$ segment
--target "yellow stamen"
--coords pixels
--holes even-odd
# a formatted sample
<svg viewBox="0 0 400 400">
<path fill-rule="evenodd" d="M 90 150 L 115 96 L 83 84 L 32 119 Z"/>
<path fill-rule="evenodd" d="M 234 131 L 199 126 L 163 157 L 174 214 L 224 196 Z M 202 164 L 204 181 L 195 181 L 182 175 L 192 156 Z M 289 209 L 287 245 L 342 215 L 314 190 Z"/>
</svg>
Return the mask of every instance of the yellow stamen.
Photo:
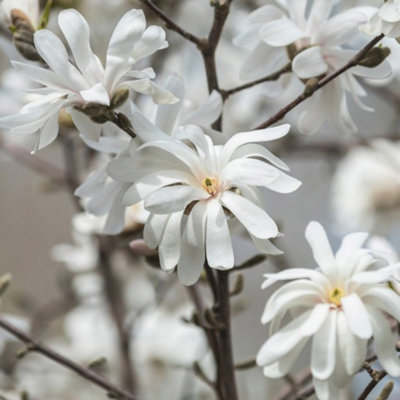
<svg viewBox="0 0 400 400">
<path fill-rule="evenodd" d="M 209 194 L 214 195 L 218 192 L 218 181 L 216 178 L 210 177 L 206 177 L 202 182 L 202 186 Z"/>
<path fill-rule="evenodd" d="M 345 295 L 345 291 L 344 293 L 343 289 L 336 287 L 330 292 L 329 297 L 330 302 L 336 305 L 337 306 L 341 306 L 341 300 Z"/>
</svg>

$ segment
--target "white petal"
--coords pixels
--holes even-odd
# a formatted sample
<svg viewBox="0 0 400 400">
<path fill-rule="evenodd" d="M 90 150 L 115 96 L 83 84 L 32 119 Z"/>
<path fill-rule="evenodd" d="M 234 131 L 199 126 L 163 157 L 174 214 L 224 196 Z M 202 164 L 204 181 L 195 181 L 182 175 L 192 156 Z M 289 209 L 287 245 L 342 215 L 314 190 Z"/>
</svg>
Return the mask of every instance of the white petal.
<svg viewBox="0 0 400 400">
<path fill-rule="evenodd" d="M 158 247 L 161 241 L 164 230 L 169 218 L 169 214 L 165 214 L 159 215 L 151 214 L 146 222 L 144 229 L 143 236 L 146 244 L 149 248 L 154 249 Z"/>
<path fill-rule="evenodd" d="M 278 273 L 270 274 L 264 274 L 264 276 L 267 280 L 262 284 L 262 289 L 264 289 L 279 281 L 285 280 L 289 280 L 305 278 L 311 279 L 315 281 L 326 281 L 326 278 L 318 271 L 309 269 L 301 268 L 292 268 L 285 270 Z"/>
<path fill-rule="evenodd" d="M 152 81 L 148 79 L 139 79 L 141 80 L 125 81 L 121 85 L 129 88 L 137 92 L 148 95 L 151 97 L 156 104 L 172 104 L 176 103 L 179 99 L 175 97 L 172 93 L 162 88 Z"/>
<path fill-rule="evenodd" d="M 337 324 L 340 355 L 344 363 L 347 374 L 353 375 L 359 371 L 366 357 L 368 340 L 359 338 L 352 333 L 349 327 L 346 316 L 341 312 L 339 312 L 337 318 Z"/>
<path fill-rule="evenodd" d="M 119 80 L 122 74 L 130 69 L 128 62 L 131 57 L 134 46 L 141 37 L 144 31 L 146 23 L 144 14 L 142 10 L 132 9 L 125 14 L 118 23 L 113 32 L 107 51 L 106 70 L 107 88 L 111 89 L 114 84 Z"/>
<path fill-rule="evenodd" d="M 77 111 L 71 108 L 69 111 L 74 124 L 78 130 L 83 136 L 89 140 L 98 142 L 101 134 L 101 125 L 95 123 L 91 121 L 89 117 L 81 112 Z"/>
<path fill-rule="evenodd" d="M 218 91 L 213 90 L 210 95 L 206 101 L 194 112 L 186 116 L 184 120 L 184 124 L 191 124 L 203 126 L 209 126 L 221 115 L 223 106 L 222 98 Z"/>
<path fill-rule="evenodd" d="M 265 376 L 273 379 L 280 378 L 288 374 L 297 360 L 301 352 L 304 348 L 309 338 L 305 338 L 297 344 L 297 345 L 293 350 L 282 357 L 275 363 L 267 366 L 263 368 L 263 372 Z"/>
<path fill-rule="evenodd" d="M 137 164 L 135 160 L 130 157 L 121 157 L 110 162 L 107 167 L 107 173 L 113 178 L 121 182 L 134 182 L 137 178 Z"/>
<path fill-rule="evenodd" d="M 181 282 L 186 285 L 193 285 L 198 279 L 204 266 L 205 256 L 205 234 L 206 212 L 206 202 L 198 202 L 194 207 L 188 217 L 182 240 L 181 251 L 181 255 L 178 266 L 178 276 Z"/>
<path fill-rule="evenodd" d="M 321 380 L 329 379 L 334 371 L 336 359 L 335 355 L 336 353 L 336 325 L 337 311 L 331 311 L 320 328 L 315 334 L 312 342 L 311 371 L 314 377 Z"/>
<path fill-rule="evenodd" d="M 318 400 L 337 400 L 339 395 L 339 389 L 335 386 L 333 381 L 330 379 L 323 381 L 322 381 L 315 378 L 313 380 L 313 384 L 315 388 Z"/>
<path fill-rule="evenodd" d="M 274 256 L 285 254 L 281 250 L 274 245 L 267 239 L 259 239 L 254 236 L 250 234 L 252 240 L 259 251 L 265 254 L 274 255 L 276 255 Z"/>
<path fill-rule="evenodd" d="M 108 93 L 103 84 L 104 83 L 97 83 L 97 84 L 90 88 L 85 90 L 80 91 L 80 94 L 85 101 L 89 103 L 97 103 L 105 105 L 110 105 L 110 98 Z"/>
<path fill-rule="evenodd" d="M 178 212 L 170 215 L 164 229 L 162 236 L 161 242 L 159 246 L 159 252 L 160 264 L 162 269 L 168 271 L 172 270 L 177 264 L 180 256 L 180 249 L 181 223 L 183 212 Z"/>
<path fill-rule="evenodd" d="M 336 253 L 336 258 L 337 262 L 341 264 L 345 264 L 346 262 L 352 254 L 354 252 L 362 247 L 365 242 L 368 238 L 368 233 L 360 232 L 350 234 L 346 235 L 343 239 L 340 247 Z"/>
<path fill-rule="evenodd" d="M 358 273 L 351 278 L 351 282 L 364 283 L 381 283 L 389 280 L 394 273 L 400 269 L 400 263 L 392 265 L 382 268 L 372 271 L 365 271 Z"/>
<path fill-rule="evenodd" d="M 169 187 L 162 188 L 154 192 L 146 198 L 144 203 L 145 209 L 152 213 L 162 214 L 183 211 L 190 202 L 197 200 L 201 200 L 209 197 L 209 195 L 206 191 L 199 188 L 187 186 L 171 186 Z"/>
<path fill-rule="evenodd" d="M 281 330 L 272 336 L 261 348 L 257 355 L 256 361 L 259 366 L 266 366 L 274 363 L 294 349 L 303 339 L 312 335 L 319 329 L 324 322 L 329 312 L 329 305 L 325 304 L 317 304 L 312 310 L 306 311 L 289 323 Z"/>
<path fill-rule="evenodd" d="M 226 208 L 234 214 L 237 219 L 241 222 L 248 231 L 256 237 L 262 239 L 269 239 L 278 235 L 278 229 L 276 224 L 266 212 L 247 199 L 232 192 L 224 192 L 221 198 L 221 201 Z"/>
<path fill-rule="evenodd" d="M 299 188 L 302 184 L 300 181 L 280 171 L 278 171 L 279 173 L 278 178 L 273 182 L 267 185 L 266 187 L 270 190 L 274 191 L 278 193 L 285 193 L 283 194 L 291 193 Z"/>
<path fill-rule="evenodd" d="M 380 309 L 391 315 L 398 321 L 400 321 L 400 296 L 395 292 L 391 289 L 386 287 L 372 287 L 366 291 L 363 296 L 363 301 L 367 304 L 372 304 L 375 308 Z"/>
<path fill-rule="evenodd" d="M 353 334 L 357 336 L 362 339 L 369 339 L 372 335 L 372 328 L 371 324 L 366 307 L 365 306 L 357 294 L 353 293 L 350 295 L 342 298 L 342 305 L 345 316 L 346 316 L 349 327 Z"/>
<path fill-rule="evenodd" d="M 277 179 L 279 175 L 279 171 L 275 168 L 260 160 L 245 158 L 240 158 L 229 162 L 224 168 L 221 173 L 222 179 L 228 182 L 258 186 L 262 186 L 267 187 Z"/>
<path fill-rule="evenodd" d="M 285 124 L 279 126 L 248 132 L 244 132 L 238 133 L 231 137 L 227 142 L 223 148 L 221 156 L 225 162 L 229 161 L 233 153 L 241 146 L 249 143 L 264 142 L 275 140 L 283 137 L 289 132 L 290 128 L 290 124 Z"/>
<path fill-rule="evenodd" d="M 256 10 L 249 14 L 248 18 L 250 22 L 257 23 L 263 23 L 278 19 L 284 16 L 284 12 L 282 10 L 275 6 L 271 5 L 266 5 L 256 9 Z"/>
<path fill-rule="evenodd" d="M 298 28 L 296 24 L 291 20 L 285 16 L 281 18 L 270 22 L 265 23 L 260 30 L 259 34 L 261 39 L 266 43 L 271 46 L 280 47 L 286 46 L 293 43 L 298 40 L 306 36 L 305 32 Z"/>
<path fill-rule="evenodd" d="M 306 79 L 319 76 L 326 73 L 328 70 L 328 66 L 325 61 L 322 54 L 322 48 L 319 46 L 313 46 L 303 51 L 296 55 L 294 59 L 292 64 L 293 70 L 300 79 Z"/>
<path fill-rule="evenodd" d="M 90 30 L 87 22 L 81 14 L 76 9 L 68 9 L 60 12 L 58 19 L 59 25 L 69 45 L 76 64 L 82 73 L 89 81 L 93 85 L 96 81 L 100 81 L 104 79 L 104 71 L 100 61 L 96 55 L 93 52 L 90 45 Z"/>
<path fill-rule="evenodd" d="M 36 149 L 39 150 L 45 147 L 51 143 L 55 140 L 57 136 L 59 131 L 58 114 L 55 114 L 47 121 L 41 130 L 37 147 Z"/>
<path fill-rule="evenodd" d="M 373 328 L 375 349 L 378 356 L 379 361 L 388 374 L 394 377 L 400 377 L 400 363 L 398 355 L 395 349 L 395 345 L 396 341 L 387 321 L 383 314 L 374 308 L 369 306 L 368 310 Z"/>
<path fill-rule="evenodd" d="M 136 62 L 155 53 L 157 50 L 162 49 L 168 46 L 167 42 L 165 41 L 166 35 L 165 31 L 161 27 L 157 26 L 149 26 L 144 32 L 140 39 L 133 48 L 132 57 Z"/>
<path fill-rule="evenodd" d="M 399 5 L 392 1 L 393 2 L 388 2 L 383 4 L 378 10 L 378 14 L 384 21 L 393 23 L 394 22 L 399 22 L 400 20 L 400 9 Z"/>
<path fill-rule="evenodd" d="M 218 200 L 212 199 L 207 202 L 207 217 L 206 240 L 206 248 L 207 260 L 210 266 L 210 267 L 218 269 L 228 269 L 233 268 L 234 262 L 234 257 L 230 233 L 224 211 Z"/>
<path fill-rule="evenodd" d="M 325 0 L 321 1 L 315 1 L 312 6 L 308 19 L 307 24 L 307 32 L 311 35 L 315 34 L 315 33 L 324 28 L 324 23 L 328 18 L 333 6 L 333 0 Z"/>
<path fill-rule="evenodd" d="M 308 224 L 306 230 L 305 235 L 308 242 L 312 250 L 314 259 L 324 273 L 327 274 L 335 273 L 335 261 L 332 250 L 330 245 L 325 231 L 321 224 L 317 222 L 313 221 Z"/>
</svg>

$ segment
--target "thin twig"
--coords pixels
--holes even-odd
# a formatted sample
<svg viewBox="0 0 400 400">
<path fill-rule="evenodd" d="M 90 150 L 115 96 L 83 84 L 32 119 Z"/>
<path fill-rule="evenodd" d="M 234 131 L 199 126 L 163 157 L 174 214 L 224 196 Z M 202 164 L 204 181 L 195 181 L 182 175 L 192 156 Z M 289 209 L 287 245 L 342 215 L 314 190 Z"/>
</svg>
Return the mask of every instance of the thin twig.
<svg viewBox="0 0 400 400">
<path fill-rule="evenodd" d="M 359 61 L 385 36 L 382 34 L 373 39 L 360 51 L 353 57 L 342 67 L 336 71 L 322 79 L 316 84 L 311 93 L 307 93 L 305 92 L 299 96 L 293 101 L 279 111 L 274 115 L 266 121 L 253 129 L 264 129 L 281 120 L 286 114 L 304 101 L 311 96 L 318 90 L 326 85 L 343 73 L 349 69 L 358 65 Z"/>
<path fill-rule="evenodd" d="M 102 388 L 112 395 L 122 400 L 138 400 L 135 396 L 127 391 L 116 386 L 104 377 L 87 368 L 80 365 L 51 349 L 45 345 L 40 343 L 29 335 L 1 318 L 0 319 L 0 327 L 18 339 L 26 345 L 29 351 L 37 352 L 68 369 L 73 371 L 85 379 Z"/>
<path fill-rule="evenodd" d="M 103 237 L 99 237 L 100 248 L 99 250 L 100 254 L 99 271 L 104 279 L 104 289 L 110 310 L 111 316 L 113 318 L 118 334 L 119 345 L 121 361 L 122 381 L 125 387 L 131 392 L 135 393 L 136 389 L 136 383 L 135 374 L 132 363 L 131 355 L 130 336 L 128 331 L 125 326 L 124 320 L 126 313 L 125 305 L 122 296 L 121 288 L 112 268 L 111 259 L 111 255 L 112 251 L 109 238 Z"/>
<path fill-rule="evenodd" d="M 387 375 L 387 372 L 385 371 L 381 371 L 376 377 L 375 379 L 371 379 L 370 383 L 367 386 L 358 398 L 357 400 L 365 400 L 382 379 Z"/>
<path fill-rule="evenodd" d="M 187 40 L 197 45 L 197 46 L 201 46 L 203 40 L 187 31 L 182 28 L 178 25 L 167 15 L 157 6 L 150 0 L 138 0 L 145 5 L 155 13 L 161 20 L 165 22 L 166 28 L 174 31 L 180 35 Z"/>
<path fill-rule="evenodd" d="M 291 61 L 279 70 L 264 77 L 247 83 L 228 90 L 222 90 L 221 93 L 224 99 L 226 99 L 230 96 L 241 91 L 251 88 L 259 84 L 270 81 L 274 81 L 278 79 L 279 79 L 279 77 L 285 73 L 291 72 Z"/>
</svg>

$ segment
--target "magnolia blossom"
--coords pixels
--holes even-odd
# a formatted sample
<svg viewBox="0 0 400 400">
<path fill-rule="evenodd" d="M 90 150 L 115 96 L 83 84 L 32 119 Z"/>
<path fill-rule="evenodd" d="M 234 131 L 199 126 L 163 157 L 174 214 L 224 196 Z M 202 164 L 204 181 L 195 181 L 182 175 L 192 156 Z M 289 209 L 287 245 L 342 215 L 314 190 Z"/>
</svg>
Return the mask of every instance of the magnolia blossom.
<svg viewBox="0 0 400 400">
<path fill-rule="evenodd" d="M 18 12 L 22 12 L 28 19 L 32 25 L 33 28 L 36 29 L 39 23 L 39 0 L 3 0 L 1 4 L 2 10 L 10 24 L 12 19 L 11 15 L 13 10 L 18 10 Z"/>
<path fill-rule="evenodd" d="M 230 232 L 238 222 L 245 227 L 260 251 L 273 254 L 281 253 L 267 240 L 279 235 L 278 227 L 273 220 L 263 209 L 263 201 L 257 186 L 262 186 L 280 193 L 291 193 L 299 187 L 300 182 L 280 171 L 277 167 L 288 171 L 287 165 L 258 143 L 279 139 L 289 132 L 289 124 L 257 131 L 239 133 L 230 138 L 224 145 L 215 145 L 199 126 L 188 125 L 181 128 L 185 143 L 174 139 L 159 130 L 138 114 L 134 118 L 137 135 L 150 139 L 129 157 L 120 158 L 110 163 L 107 171 L 114 179 L 124 182 L 134 182 L 123 197 L 123 204 L 132 205 L 144 199 L 144 206 L 151 214 L 145 225 L 144 238 L 150 248 L 158 248 L 162 269 L 172 271 L 178 264 L 178 275 L 183 284 L 190 285 L 197 281 L 205 261 L 213 268 L 230 269 L 235 265 Z"/>
<path fill-rule="evenodd" d="M 250 78 L 262 74 L 269 70 L 276 70 L 291 61 L 292 70 L 302 82 L 312 78 L 327 75 L 345 65 L 356 52 L 342 47 L 357 35 L 360 24 L 365 23 L 374 9 L 370 7 L 355 7 L 330 17 L 334 2 L 333 0 L 315 1 L 311 4 L 310 11 L 306 13 L 308 0 L 287 0 L 281 8 L 271 5 L 264 5 L 248 16 L 252 25 L 235 40 L 237 44 L 252 48 L 250 56 L 243 64 L 242 76 Z M 358 76 L 377 79 L 389 77 L 391 70 L 389 64 L 384 61 L 379 67 L 372 69 L 358 67 L 350 69 L 318 91 L 308 101 L 298 121 L 299 130 L 303 133 L 312 134 L 318 131 L 326 120 L 346 131 L 357 131 L 356 127 L 350 115 L 347 102 L 346 92 L 350 93 L 357 104 L 363 109 L 373 111 L 360 102 L 360 97 L 365 97 L 366 93 L 356 78 Z"/>
<path fill-rule="evenodd" d="M 110 177 L 106 170 L 111 158 L 107 158 L 101 165 L 96 167 L 96 171 L 76 190 L 75 194 L 83 199 L 84 206 L 87 211 L 97 216 L 106 216 L 102 232 L 108 234 L 116 234 L 125 229 L 131 230 L 146 222 L 149 214 L 143 207 L 143 202 L 127 207 L 121 201 L 126 191 L 131 185 L 130 183 L 120 182 Z M 222 110 L 222 100 L 220 94 L 214 91 L 199 107 L 194 107 L 192 103 L 185 99 L 185 89 L 183 81 L 177 75 L 173 74 L 168 77 L 165 88 L 181 100 L 173 105 L 160 105 L 155 109 L 149 110 L 154 116 L 154 122 L 159 128 L 172 137 L 183 139 L 181 127 L 187 124 L 198 124 L 202 126 L 220 142 L 227 140 L 224 136 L 210 129 L 211 124 L 218 118 Z M 86 144 L 98 152 L 119 158 L 128 156 L 129 150 L 134 151 L 142 142 L 150 139 L 146 136 L 130 141 L 124 136 L 117 138 L 109 138 L 103 137 L 97 142 L 85 140 Z M 131 104 L 132 111 L 139 111 Z"/>
<path fill-rule="evenodd" d="M 18 114 L 0 119 L 0 128 L 10 129 L 12 133 L 30 134 L 39 132 L 36 149 L 43 148 L 52 142 L 57 136 L 59 128 L 58 123 L 58 114 L 61 109 L 66 108 L 79 131 L 91 140 L 98 140 L 101 132 L 101 125 L 95 123 L 86 115 L 75 108 L 87 105 L 114 107 L 113 100 L 123 91 L 130 90 L 150 95 L 156 103 L 172 103 L 177 100 L 173 95 L 156 85 L 152 80 L 156 76 L 151 68 L 140 70 L 132 70 L 133 65 L 138 61 L 167 46 L 165 39 L 165 33 L 160 27 L 152 26 L 146 29 L 146 21 L 142 10 L 131 10 L 124 15 L 115 28 L 109 44 L 105 68 L 91 49 L 89 27 L 83 16 L 73 8 L 60 12 L 58 20 L 59 26 L 67 41 L 74 59 L 74 65 L 69 61 L 68 52 L 61 40 L 53 33 L 46 29 L 38 30 L 34 36 L 35 47 L 42 58 L 48 65 L 49 69 L 19 62 L 13 62 L 14 67 L 45 87 L 35 90 L 43 96 L 24 106 Z"/>
<path fill-rule="evenodd" d="M 299 268 L 286 270 L 276 274 L 266 274 L 263 289 L 278 281 L 293 280 L 279 288 L 268 300 L 262 319 L 263 324 L 271 322 L 271 337 L 262 347 L 257 356 L 257 364 L 264 367 L 264 374 L 272 379 L 286 375 L 293 366 L 308 341 L 312 338 L 311 357 L 311 370 L 317 395 L 320 400 L 334 400 L 338 398 L 338 391 L 349 383 L 352 376 L 360 370 L 367 354 L 368 340 L 373 337 L 378 358 L 385 370 L 391 375 L 396 377 L 400 376 L 400 362 L 395 349 L 396 341 L 384 313 L 392 315 L 396 320 L 400 320 L 400 297 L 386 285 L 393 272 L 400 269 L 400 263 L 382 267 L 375 265 L 376 259 L 369 250 L 362 247 L 369 234 L 360 232 L 347 235 L 334 256 L 325 232 L 320 223 L 312 222 L 306 228 L 306 236 L 319 268 L 315 270 Z M 293 316 L 292 320 L 281 328 L 283 318 L 289 310 Z"/>
<path fill-rule="evenodd" d="M 340 162 L 332 183 L 332 205 L 338 221 L 343 228 L 348 229 L 360 228 L 382 233 L 388 233 L 391 229 L 395 229 L 400 217 L 400 147 L 398 143 L 393 143 L 383 139 L 372 141 L 369 147 L 361 146 L 352 149 L 344 159 Z"/>
<path fill-rule="evenodd" d="M 393 38 L 400 36 L 400 0 L 386 0 L 380 7 L 367 23 L 361 26 L 360 29 L 363 32 L 373 36 L 377 36 L 383 33 L 386 36 Z"/>
</svg>

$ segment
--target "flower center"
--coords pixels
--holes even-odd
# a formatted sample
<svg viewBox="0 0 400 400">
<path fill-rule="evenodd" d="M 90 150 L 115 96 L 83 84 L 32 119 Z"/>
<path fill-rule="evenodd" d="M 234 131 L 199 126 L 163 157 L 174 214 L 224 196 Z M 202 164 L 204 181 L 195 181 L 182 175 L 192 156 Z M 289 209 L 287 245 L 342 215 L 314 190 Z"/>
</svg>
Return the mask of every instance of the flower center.
<svg viewBox="0 0 400 400">
<path fill-rule="evenodd" d="M 207 177 L 202 181 L 201 186 L 211 195 L 215 195 L 218 191 L 218 180 L 215 178 L 211 177 Z"/>
<path fill-rule="evenodd" d="M 341 300 L 345 295 L 345 293 L 343 289 L 336 287 L 330 292 L 329 297 L 329 301 L 339 307 L 340 305 L 341 307 Z"/>
</svg>

